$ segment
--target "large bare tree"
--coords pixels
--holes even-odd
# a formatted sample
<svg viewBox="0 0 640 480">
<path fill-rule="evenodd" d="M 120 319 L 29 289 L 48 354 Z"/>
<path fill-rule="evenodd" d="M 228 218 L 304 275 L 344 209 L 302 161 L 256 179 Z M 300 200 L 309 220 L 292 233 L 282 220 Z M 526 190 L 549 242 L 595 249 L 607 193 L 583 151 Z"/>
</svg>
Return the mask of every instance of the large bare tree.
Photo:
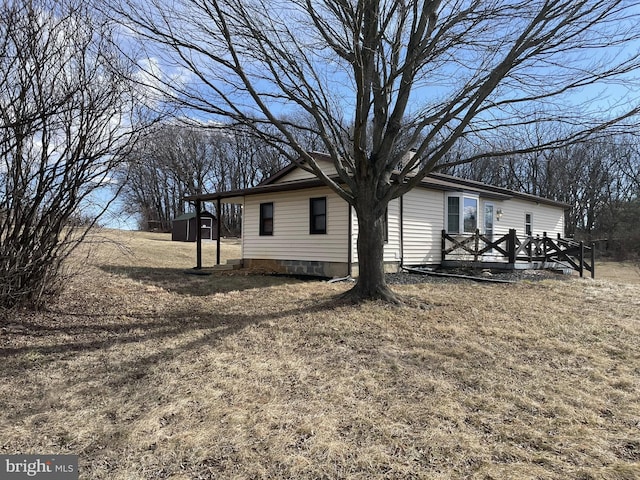
<svg viewBox="0 0 640 480">
<path fill-rule="evenodd" d="M 358 242 L 359 278 L 349 295 L 355 299 L 381 299 L 399 301 L 385 283 L 383 267 L 384 215 L 388 202 L 415 187 L 425 175 L 444 163 L 453 145 L 473 144 L 472 154 L 452 162 L 470 162 L 491 154 L 490 147 L 496 137 L 509 136 L 512 127 L 550 121 L 571 125 L 570 134 L 533 147 L 539 149 L 565 144 L 605 125 L 628 120 L 638 111 L 637 98 L 630 98 L 623 89 L 632 83 L 638 66 L 638 2 L 615 0 L 221 0 L 122 0 L 114 7 L 124 24 L 142 40 L 157 67 L 155 81 L 189 112 L 226 118 L 248 127 L 303 168 L 318 176 L 356 210 L 359 226 Z M 302 132 L 317 136 L 336 167 L 338 178 L 330 178 L 298 141 Z M 293 112 L 303 112 L 304 123 L 295 122 Z M 168 76 L 162 67 L 180 68 Z M 266 125 L 275 126 L 280 134 L 272 135 Z"/>
<path fill-rule="evenodd" d="M 107 22 L 99 21 L 81 2 L 73 0 L 6 0 L 0 10 L 0 308 L 20 305 L 37 306 L 43 302 L 47 293 L 56 293 L 62 284 L 60 275 L 63 262 L 104 209 L 83 210 L 96 191 L 102 188 L 134 138 L 130 118 L 134 112 L 136 94 L 127 81 L 128 70 L 111 42 L 111 31 Z"/>
</svg>

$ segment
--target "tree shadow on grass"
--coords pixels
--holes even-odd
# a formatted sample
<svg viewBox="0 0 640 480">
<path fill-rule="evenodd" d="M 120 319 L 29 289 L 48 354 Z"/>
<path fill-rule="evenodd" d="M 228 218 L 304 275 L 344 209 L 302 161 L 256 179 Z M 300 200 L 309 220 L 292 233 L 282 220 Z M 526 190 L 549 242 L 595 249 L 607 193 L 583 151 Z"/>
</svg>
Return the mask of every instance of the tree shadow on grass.
<svg viewBox="0 0 640 480">
<path fill-rule="evenodd" d="M 340 304 L 333 298 L 322 298 L 312 303 L 283 302 L 281 310 L 261 310 L 259 305 L 248 304 L 245 309 L 223 303 L 218 312 L 215 303 L 194 301 L 192 309 L 188 300 L 175 304 L 166 299 L 154 309 L 139 308 L 133 311 L 106 304 L 103 311 L 96 310 L 95 305 L 69 307 L 64 303 L 41 312 L 17 312 L 11 322 L 0 323 L 0 382 L 8 389 L 25 391 L 0 403 L 6 407 L 6 415 L 12 422 L 52 411 L 48 398 L 55 397 L 57 391 L 74 391 L 89 404 L 111 396 L 117 397 L 120 391 L 131 392 L 132 397 L 128 404 L 138 402 L 138 385 L 155 393 L 161 383 L 156 377 L 159 371 L 177 359 L 197 356 L 203 347 L 216 349 L 231 337 L 254 325 L 277 331 L 279 322 L 290 317 L 311 315 L 321 317 Z M 252 275 L 213 275 L 206 277 L 186 275 L 179 269 L 128 268 L 114 269 L 104 268 L 108 272 L 121 275 L 188 295 L 208 295 L 213 293 L 301 282 L 293 278 Z M 63 402 L 57 406 L 65 415 L 72 415 Z M 94 391 L 84 385 L 103 385 Z M 35 397 L 29 395 L 35 388 L 40 393 Z M 50 377 L 51 382 L 41 380 Z"/>
<path fill-rule="evenodd" d="M 127 277 L 145 284 L 155 286 L 180 295 L 203 296 L 219 293 L 225 293 L 233 291 L 241 291 L 258 288 L 266 288 L 274 286 L 301 283 L 302 279 L 285 276 L 251 273 L 246 271 L 218 272 L 210 272 L 210 274 L 189 274 L 197 271 L 188 269 L 140 267 L 108 266 L 101 266 L 100 269 L 108 273 Z M 308 281 L 319 281 L 309 279 Z"/>
<path fill-rule="evenodd" d="M 211 311 L 177 309 L 163 312 L 160 316 L 156 313 L 132 315 L 125 321 L 114 323 L 121 315 L 115 314 L 111 322 L 95 323 L 96 315 L 73 314 L 54 311 L 62 320 L 66 317 L 76 317 L 78 321 L 20 321 L 21 328 L 19 332 L 3 334 L 0 344 L 0 358 L 7 360 L 14 359 L 19 360 L 21 354 L 34 353 L 40 356 L 52 356 L 51 361 L 70 358 L 78 354 L 141 342 L 157 341 L 160 346 L 164 340 L 172 340 L 180 336 L 198 330 L 202 335 L 196 339 L 178 347 L 169 347 L 162 351 L 186 352 L 198 346 L 205 344 L 211 345 L 227 336 L 237 333 L 249 326 L 268 322 L 271 327 L 277 327 L 277 321 L 290 315 L 303 315 L 311 313 L 324 314 L 342 304 L 332 297 L 305 307 L 264 313 L 223 313 Z M 12 345 L 9 337 L 13 335 L 17 337 L 26 336 L 40 341 L 27 344 L 21 342 L 17 345 Z M 12 368 L 0 369 L 0 377 L 12 377 L 24 373 Z M 158 353 L 148 361 L 136 360 L 136 364 L 156 363 L 152 359 L 158 356 L 163 357 L 165 353 Z M 22 364 L 26 370 L 35 366 Z M 22 362 L 18 362 L 12 367 L 19 367 Z"/>
<path fill-rule="evenodd" d="M 6 386 L 19 386 L 15 396 L 4 400 L 6 420 L 15 423 L 43 414 L 52 414 L 51 398 L 56 398 L 60 391 L 71 391 L 86 404 L 103 404 L 111 398 L 118 398 L 134 410 L 144 409 L 150 398 L 159 398 L 166 395 L 162 378 L 170 368 L 176 368 L 174 361 L 190 363 L 190 359 L 202 354 L 202 348 L 217 349 L 229 338 L 252 326 L 278 329 L 278 321 L 289 316 L 312 314 L 328 311 L 337 305 L 333 298 L 300 307 L 295 306 L 281 311 L 262 313 L 220 313 L 201 310 L 193 311 L 182 308 L 166 311 L 161 316 L 146 314 L 130 317 L 127 322 L 114 328 L 115 317 L 109 324 L 95 325 L 95 318 L 79 316 L 73 325 L 66 324 L 41 326 L 37 321 L 24 325 L 28 333 L 41 333 L 38 344 L 14 345 L 3 334 L 0 344 L 0 356 L 3 366 L 0 370 L 0 382 Z M 66 403 L 56 402 L 56 415 L 66 416 L 75 414 Z M 35 398 L 31 393 L 35 389 L 39 392 Z M 54 378 L 51 382 L 41 380 L 49 377 Z M 251 336 L 239 342 L 250 341 Z M 87 385 L 99 385 L 95 389 Z"/>
</svg>

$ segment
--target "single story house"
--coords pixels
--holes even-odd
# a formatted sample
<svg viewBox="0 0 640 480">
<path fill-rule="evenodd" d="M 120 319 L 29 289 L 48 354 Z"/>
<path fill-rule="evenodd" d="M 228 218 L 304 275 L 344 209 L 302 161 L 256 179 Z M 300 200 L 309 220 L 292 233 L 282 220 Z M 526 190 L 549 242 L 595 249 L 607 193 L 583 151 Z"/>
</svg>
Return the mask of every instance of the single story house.
<svg viewBox="0 0 640 480">
<path fill-rule="evenodd" d="M 197 215 L 194 211 L 179 216 L 173 219 L 172 224 L 172 241 L 196 242 L 197 238 Z M 200 215 L 200 238 L 203 240 L 215 240 L 217 237 L 217 229 L 216 216 L 204 210 Z"/>
<path fill-rule="evenodd" d="M 238 203 L 242 205 L 242 260 L 245 267 L 262 267 L 278 272 L 337 277 L 356 275 L 358 266 L 357 245 L 358 224 L 355 212 L 345 201 L 313 175 L 298 166 L 291 164 L 253 188 L 187 197 L 194 202 Z M 560 236 L 564 234 L 566 204 L 444 174 L 431 173 L 416 188 L 389 203 L 387 222 L 388 233 L 384 249 L 384 259 L 386 271 L 396 271 L 405 266 L 436 266 L 443 262 L 445 238 L 461 238 L 478 233 L 484 239 L 497 239 L 515 231 L 519 237 Z M 315 157 L 329 175 L 336 173 L 331 158 L 316 152 Z M 499 248 L 486 248 L 484 253 L 501 256 Z"/>
</svg>

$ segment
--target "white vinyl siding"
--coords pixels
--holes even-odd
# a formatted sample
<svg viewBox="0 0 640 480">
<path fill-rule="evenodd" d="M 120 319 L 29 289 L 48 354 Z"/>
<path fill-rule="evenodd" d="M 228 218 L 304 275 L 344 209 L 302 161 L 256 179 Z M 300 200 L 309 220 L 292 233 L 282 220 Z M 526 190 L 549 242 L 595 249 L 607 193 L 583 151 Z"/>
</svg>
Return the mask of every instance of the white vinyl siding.
<svg viewBox="0 0 640 480">
<path fill-rule="evenodd" d="M 445 192 L 416 188 L 405 194 L 403 200 L 404 212 L 403 216 L 404 230 L 403 238 L 404 242 L 403 256 L 404 254 L 403 264 L 408 265 L 437 264 L 441 262 L 441 233 L 444 228 L 444 212 Z"/>
<path fill-rule="evenodd" d="M 297 168 L 292 171 L 274 183 L 280 183 L 301 180 L 318 178 L 314 174 L 307 171 L 301 168 Z M 319 160 L 318 163 L 324 172 L 329 176 L 336 175 L 337 173 L 335 167 L 331 162 L 324 160 Z"/>
<path fill-rule="evenodd" d="M 298 260 L 347 263 L 348 259 L 348 243 L 351 242 L 352 262 L 357 263 L 357 243 L 358 225 L 356 215 L 352 208 L 352 235 L 349 241 L 349 206 L 326 186 L 317 188 L 251 195 L 244 197 L 243 224 L 243 257 L 249 259 Z M 447 197 L 453 195 L 460 195 L 460 214 L 459 223 L 463 223 L 462 206 L 466 193 L 415 188 L 403 196 L 403 236 L 404 246 L 400 246 L 400 199 L 391 201 L 388 208 L 388 238 L 384 250 L 384 262 L 399 262 L 402 256 L 404 265 L 431 265 L 441 263 L 441 231 L 447 228 Z M 479 228 L 484 232 L 484 208 L 487 203 L 493 204 L 493 239 L 508 234 L 509 229 L 515 229 L 520 239 L 525 236 L 525 212 L 532 215 L 534 236 L 546 233 L 550 236 L 564 235 L 564 208 L 521 199 L 498 200 L 479 196 L 476 214 Z M 312 235 L 309 230 L 310 212 L 310 198 L 327 197 L 327 233 L 322 235 Z M 260 203 L 273 202 L 273 236 L 259 236 Z M 313 178 L 301 169 L 296 169 L 279 181 L 288 181 L 294 178 Z M 328 168 L 333 168 L 332 164 L 325 162 Z"/>
<path fill-rule="evenodd" d="M 400 262 L 400 212 L 399 205 L 400 203 L 398 199 L 393 199 L 388 206 L 388 237 L 384 247 L 384 262 Z M 353 223 L 352 230 L 352 261 L 356 264 L 358 260 L 357 251 L 357 244 L 358 226 L 357 215 L 352 208 L 352 219 Z"/>
<path fill-rule="evenodd" d="M 291 172 L 276 181 L 275 183 L 283 183 L 293 181 L 309 179 L 317 178 L 315 175 L 300 168 L 296 168 Z"/>
<path fill-rule="evenodd" d="M 348 250 L 348 208 L 346 202 L 326 187 L 319 188 L 246 196 L 243 214 L 243 257 L 249 259 L 298 260 L 336 262 L 347 262 Z M 327 197 L 327 233 L 322 235 L 311 235 L 309 229 L 309 206 L 310 198 Z M 273 201 L 273 236 L 259 236 L 259 204 Z"/>
<path fill-rule="evenodd" d="M 404 205 L 404 234 L 403 263 L 407 265 L 438 264 L 441 260 L 441 231 L 446 228 L 447 213 L 446 206 L 447 197 L 445 193 L 421 188 L 417 188 L 405 194 L 403 201 Z M 533 234 L 542 236 L 543 232 L 555 238 L 557 234 L 564 235 L 564 212 L 562 208 L 518 199 L 514 199 L 503 201 L 493 200 L 486 200 L 481 197 L 478 206 L 481 210 L 488 201 L 494 208 L 494 239 L 508 233 L 509 229 L 516 229 L 518 237 L 524 237 L 524 217 L 525 211 L 531 213 L 533 217 Z M 498 209 L 502 209 L 502 216 L 500 220 L 495 217 L 495 213 Z M 485 227 L 480 225 L 481 231 Z"/>
<path fill-rule="evenodd" d="M 564 237 L 564 210 L 560 207 L 556 207 L 544 204 L 539 204 L 519 199 L 513 199 L 505 201 L 497 201 L 493 202 L 496 210 L 502 210 L 502 216 L 498 221 L 497 217 L 494 224 L 494 238 L 507 234 L 510 229 L 515 229 L 518 237 L 523 238 L 526 236 L 525 229 L 525 213 L 531 214 L 533 219 L 532 232 L 533 236 L 542 236 L 545 231 L 549 237 L 557 237 L 557 233 Z"/>
</svg>

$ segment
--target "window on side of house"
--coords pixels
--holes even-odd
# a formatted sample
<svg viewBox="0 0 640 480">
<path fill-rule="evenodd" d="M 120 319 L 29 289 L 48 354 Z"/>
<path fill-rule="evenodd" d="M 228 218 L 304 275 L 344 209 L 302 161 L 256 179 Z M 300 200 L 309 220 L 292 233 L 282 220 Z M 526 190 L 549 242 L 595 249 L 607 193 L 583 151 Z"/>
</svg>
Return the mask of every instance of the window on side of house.
<svg viewBox="0 0 640 480">
<path fill-rule="evenodd" d="M 460 233 L 460 197 L 456 196 L 448 196 L 447 199 L 447 233 Z"/>
<path fill-rule="evenodd" d="M 532 235 L 533 228 L 533 217 L 532 213 L 525 213 L 525 233 L 528 237 Z"/>
<path fill-rule="evenodd" d="M 464 233 L 475 233 L 478 227 L 478 199 L 470 197 L 464 197 L 463 202 L 464 207 L 463 210 L 463 229 Z"/>
<path fill-rule="evenodd" d="M 259 235 L 264 236 L 268 236 L 273 235 L 273 223 L 274 215 L 273 202 L 266 203 L 260 203 L 260 220 Z"/>
<path fill-rule="evenodd" d="M 446 215 L 447 232 L 457 234 L 462 233 L 466 233 L 470 234 L 475 232 L 478 227 L 478 209 L 479 201 L 478 197 L 461 194 L 452 194 L 447 196 Z"/>
<path fill-rule="evenodd" d="M 327 221 L 326 202 L 326 197 L 310 198 L 310 234 L 326 234 L 327 230 L 326 219 Z"/>
</svg>

